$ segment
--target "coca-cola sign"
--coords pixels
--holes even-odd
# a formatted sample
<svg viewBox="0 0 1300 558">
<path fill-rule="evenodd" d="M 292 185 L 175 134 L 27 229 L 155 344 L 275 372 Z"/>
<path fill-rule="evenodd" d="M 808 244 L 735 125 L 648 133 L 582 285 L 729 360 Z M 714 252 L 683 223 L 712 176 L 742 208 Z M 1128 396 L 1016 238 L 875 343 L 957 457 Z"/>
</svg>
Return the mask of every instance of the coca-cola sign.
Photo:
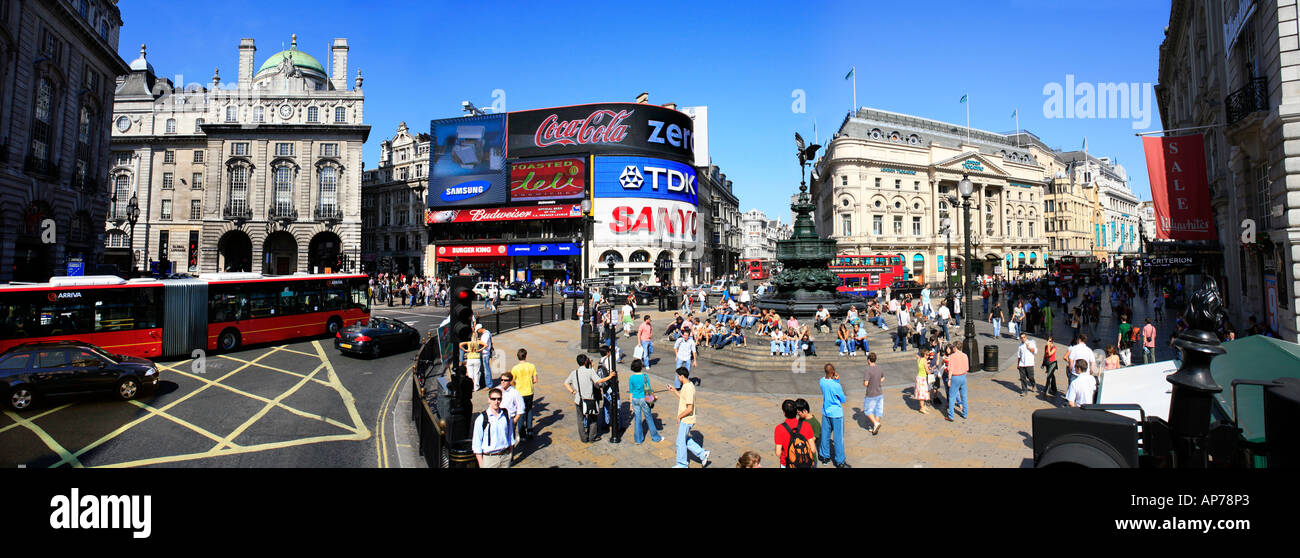
<svg viewBox="0 0 1300 558">
<path fill-rule="evenodd" d="M 549 115 L 536 130 L 534 136 L 534 146 L 541 148 L 553 145 L 567 145 L 606 143 L 619 143 L 626 139 L 629 127 L 623 123 L 634 111 L 625 110 L 616 112 L 611 110 L 595 110 L 582 119 L 560 121 L 556 114 Z"/>
<path fill-rule="evenodd" d="M 535 160 L 518 161 L 511 164 L 511 182 L 510 199 L 514 202 L 579 199 L 585 196 L 586 188 L 586 166 L 583 159 L 575 158 Z"/>
<path fill-rule="evenodd" d="M 693 164 L 694 142 L 693 121 L 689 116 L 676 110 L 649 104 L 623 103 L 604 103 L 508 113 L 508 158 L 517 158 L 577 154 L 615 154 L 657 156 Z"/>
<path fill-rule="evenodd" d="M 426 224 L 459 223 L 535 219 L 565 218 L 581 216 L 581 209 L 579 205 L 564 204 L 528 207 L 511 207 L 459 210 L 445 210 L 441 211 L 431 210 L 426 210 Z"/>
</svg>

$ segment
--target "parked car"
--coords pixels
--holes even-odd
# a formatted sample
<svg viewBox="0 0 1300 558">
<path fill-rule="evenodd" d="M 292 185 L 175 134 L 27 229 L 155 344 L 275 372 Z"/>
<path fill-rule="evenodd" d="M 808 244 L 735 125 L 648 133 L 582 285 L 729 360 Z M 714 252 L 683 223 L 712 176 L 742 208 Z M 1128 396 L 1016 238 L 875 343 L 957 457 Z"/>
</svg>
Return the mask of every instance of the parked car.
<svg viewBox="0 0 1300 558">
<path fill-rule="evenodd" d="M 474 286 L 473 291 L 480 299 L 484 299 L 488 297 L 492 286 L 497 286 L 502 300 L 516 300 L 519 296 L 518 291 L 508 286 L 502 286 L 495 282 L 479 282 Z"/>
<path fill-rule="evenodd" d="M 544 290 L 531 283 L 521 282 L 513 282 L 508 285 L 509 289 L 515 290 L 520 298 L 541 298 L 544 294 Z"/>
<path fill-rule="evenodd" d="M 37 399 L 57 395 L 97 392 L 109 392 L 124 400 L 133 399 L 144 389 L 158 387 L 159 372 L 154 363 L 146 359 L 110 353 L 94 345 L 78 341 L 30 342 L 15 346 L 0 354 L 0 393 L 6 394 L 8 407 L 16 412 L 29 409 Z"/>
<path fill-rule="evenodd" d="M 920 298 L 920 294 L 922 290 L 922 286 L 916 281 L 912 280 L 896 280 L 891 283 L 890 292 L 890 296 L 898 298 L 902 298 L 909 294 L 914 298 Z"/>
<path fill-rule="evenodd" d="M 657 304 L 661 291 L 665 297 L 673 297 L 673 292 L 671 289 L 653 285 L 649 285 L 634 291 L 638 305 Z"/>
<path fill-rule="evenodd" d="M 336 333 L 335 346 L 340 352 L 377 358 L 387 351 L 403 352 L 420 347 L 420 333 L 414 328 L 399 320 L 381 317 L 372 317 L 365 324 L 357 323 Z"/>
</svg>

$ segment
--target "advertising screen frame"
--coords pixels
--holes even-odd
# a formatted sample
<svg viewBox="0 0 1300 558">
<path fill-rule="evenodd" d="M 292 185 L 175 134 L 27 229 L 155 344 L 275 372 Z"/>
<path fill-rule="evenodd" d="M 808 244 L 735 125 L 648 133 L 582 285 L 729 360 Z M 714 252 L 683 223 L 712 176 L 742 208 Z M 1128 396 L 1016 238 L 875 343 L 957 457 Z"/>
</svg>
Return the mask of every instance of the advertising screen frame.
<svg viewBox="0 0 1300 558">
<path fill-rule="evenodd" d="M 533 158 L 591 154 L 641 155 L 694 163 L 694 123 L 690 116 L 677 110 L 655 105 L 634 103 L 592 103 L 512 112 L 508 113 L 507 127 L 508 133 L 507 156 L 512 159 Z"/>
<path fill-rule="evenodd" d="M 507 114 L 489 114 L 475 116 L 430 120 L 430 158 L 426 207 L 437 209 L 505 205 L 508 199 L 510 166 L 507 162 Z M 486 163 L 471 169 L 456 169 L 456 158 L 470 155 Z M 479 126 L 483 128 L 481 138 L 468 138 L 461 144 L 460 130 Z M 469 196 L 455 191 L 485 187 L 482 193 Z M 456 142 L 456 146 L 445 145 L 447 141 Z M 500 169 L 490 169 L 495 162 Z"/>
</svg>

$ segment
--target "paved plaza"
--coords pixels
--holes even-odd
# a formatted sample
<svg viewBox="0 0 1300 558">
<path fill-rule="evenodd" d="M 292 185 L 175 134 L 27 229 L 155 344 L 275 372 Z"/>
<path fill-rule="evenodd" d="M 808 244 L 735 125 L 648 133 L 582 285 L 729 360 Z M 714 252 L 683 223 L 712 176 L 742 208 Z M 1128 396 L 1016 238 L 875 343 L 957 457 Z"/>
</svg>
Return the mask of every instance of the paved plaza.
<svg viewBox="0 0 1300 558">
<path fill-rule="evenodd" d="M 872 330 L 870 342 L 885 370 L 885 414 L 880 435 L 872 436 L 862 413 L 864 357 L 859 353 L 857 366 L 837 366 L 845 392 L 845 444 L 848 463 L 856 467 L 1024 467 L 1032 465 L 1031 412 L 1063 403 L 1061 398 L 1020 397 L 1017 372 L 1014 367 L 1016 341 L 1007 336 L 994 340 L 989 322 L 975 322 L 982 357 L 985 344 L 994 343 L 1000 348 L 997 372 L 975 372 L 969 378 L 970 418 L 946 422 L 942 412 L 919 413 L 917 403 L 911 399 L 915 372 L 914 349 L 905 353 L 891 351 L 887 330 Z M 539 373 L 534 417 L 539 437 L 521 443 L 516 455 L 516 467 L 671 467 L 675 462 L 676 398 L 664 389 L 674 375 L 671 346 L 661 335 L 673 312 L 649 312 L 657 334 L 650 376 L 660 398 L 655 410 L 663 442 L 635 445 L 630 426 L 619 444 L 609 444 L 607 432 L 596 443 L 584 444 L 578 440 L 572 396 L 562 386 L 579 353 L 577 321 L 562 321 L 503 334 L 494 340 L 499 361 L 492 368 L 496 375 L 512 366 L 517 348 L 526 348 Z M 779 406 L 785 398 L 805 397 L 820 420 L 821 398 L 817 385 L 825 358 L 805 358 L 805 372 L 755 372 L 708 363 L 709 348 L 702 348 L 698 366 L 691 376 L 698 379 L 698 423 L 692 435 L 711 453 L 712 467 L 734 467 L 737 458 L 746 450 L 758 451 L 767 467 L 776 463 L 773 429 L 783 417 Z M 1116 323 L 1107 306 L 1096 331 L 1112 343 Z M 621 337 L 620 346 L 628 357 L 619 365 L 620 379 L 626 378 L 634 345 L 633 338 Z M 1058 317 L 1055 330 L 1060 356 L 1064 357 L 1070 332 Z M 835 352 L 831 335 L 821 334 L 828 341 L 818 347 L 822 356 Z M 622 421 L 629 425 L 631 417 L 623 381 Z M 1173 358 L 1173 350 L 1158 341 L 1158 360 Z M 487 391 L 474 394 L 475 410 L 486 407 Z M 408 447 L 405 466 L 424 466 Z M 1167 339 L 1170 317 L 1158 326 L 1161 339 Z M 1139 304 L 1137 322 L 1144 317 L 1145 305 Z M 1036 378 L 1041 386 L 1043 379 L 1041 367 L 1036 367 Z M 1065 388 L 1063 372 L 1058 371 L 1057 384 Z M 959 340 L 960 328 L 953 328 L 952 337 Z"/>
</svg>

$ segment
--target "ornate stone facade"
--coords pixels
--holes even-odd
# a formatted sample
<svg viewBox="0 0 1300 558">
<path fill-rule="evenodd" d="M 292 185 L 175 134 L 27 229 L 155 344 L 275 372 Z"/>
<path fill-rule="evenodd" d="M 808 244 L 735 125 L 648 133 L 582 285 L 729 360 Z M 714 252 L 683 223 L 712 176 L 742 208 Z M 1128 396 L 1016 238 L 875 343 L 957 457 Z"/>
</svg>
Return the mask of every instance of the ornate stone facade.
<svg viewBox="0 0 1300 558">
<path fill-rule="evenodd" d="M 219 68 L 207 84 L 178 84 L 156 76 L 144 50 L 118 84 L 113 129 L 113 165 L 110 171 L 111 202 L 107 244 L 111 247 L 131 246 L 118 265 L 143 269 L 154 261 L 171 261 L 176 272 L 250 271 L 274 274 L 360 268 L 362 147 L 370 130 L 363 122 L 362 78 L 358 70 L 352 90 L 347 87 L 347 40 L 334 39 L 330 74 L 311 56 L 297 49 L 296 35 L 289 49 L 272 55 L 255 74 L 252 67 L 256 49 L 253 39 L 241 39 L 237 83 L 222 87 Z M 132 231 L 126 216 L 132 195 L 137 198 L 141 217 Z"/>
</svg>

